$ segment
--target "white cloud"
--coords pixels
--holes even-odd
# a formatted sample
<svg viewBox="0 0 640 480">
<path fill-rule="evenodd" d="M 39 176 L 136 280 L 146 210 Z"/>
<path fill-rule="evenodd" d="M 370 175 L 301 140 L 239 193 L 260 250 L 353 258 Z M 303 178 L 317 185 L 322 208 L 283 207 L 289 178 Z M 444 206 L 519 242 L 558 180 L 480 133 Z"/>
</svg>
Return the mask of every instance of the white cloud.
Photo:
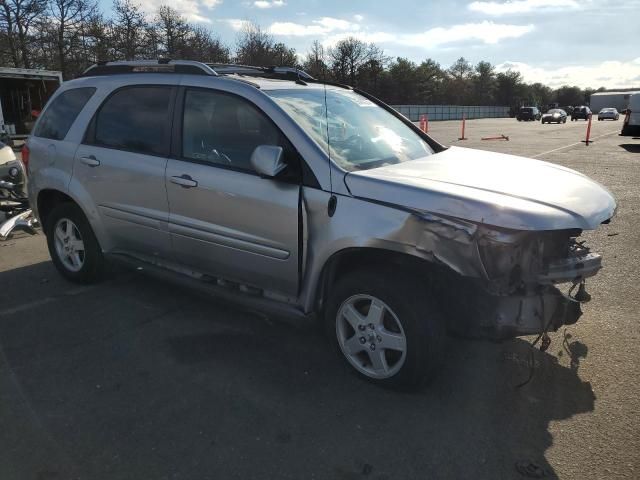
<svg viewBox="0 0 640 480">
<path fill-rule="evenodd" d="M 533 25 L 520 25 L 498 24 L 488 21 L 478 23 L 472 23 L 456 25 L 449 27 L 437 27 L 420 33 L 406 34 L 393 34 L 385 32 L 340 32 L 327 37 L 324 41 L 325 46 L 330 46 L 347 37 L 353 36 L 365 42 L 384 43 L 389 43 L 426 49 L 434 48 L 453 43 L 468 41 L 478 41 L 484 44 L 496 44 L 505 39 L 520 37 L 535 30 Z"/>
<path fill-rule="evenodd" d="M 475 1 L 469 4 L 468 9 L 474 11 L 489 15 L 497 16 L 509 14 L 519 14 L 532 12 L 538 10 L 542 11 L 572 9 L 579 9 L 580 3 L 575 0 L 509 0 L 505 2 L 487 1 Z"/>
<path fill-rule="evenodd" d="M 260 9 L 264 9 L 276 7 L 280 7 L 286 5 L 286 2 L 283 0 L 257 0 L 253 2 L 254 6 Z"/>
<path fill-rule="evenodd" d="M 270 33 L 275 35 L 290 36 L 319 36 L 328 34 L 335 31 L 350 32 L 356 32 L 361 28 L 357 23 L 353 23 L 346 20 L 329 17 L 323 17 L 317 20 L 313 20 L 311 24 L 302 24 L 291 22 L 273 22 L 269 28 Z"/>
<path fill-rule="evenodd" d="M 536 66 L 521 62 L 505 62 L 496 66 L 496 71 L 516 70 L 521 73 L 525 81 L 530 83 L 539 82 L 555 88 L 565 85 L 597 88 L 602 86 L 608 88 L 621 88 L 640 87 L 640 57 L 630 61 L 606 61 L 598 64 L 579 66 L 569 66 L 557 68 L 545 68 L 541 66 Z"/>
<path fill-rule="evenodd" d="M 449 27 L 437 27 L 422 33 L 414 34 L 404 35 L 400 43 L 413 46 L 437 46 L 457 42 L 473 40 L 480 41 L 485 44 L 496 44 L 505 39 L 512 38 L 517 38 L 533 31 L 534 25 L 520 25 L 498 24 L 488 21 L 484 21 L 480 23 L 472 23 L 456 25 Z"/>
<path fill-rule="evenodd" d="M 222 0 L 201 0 L 201 3 L 208 8 L 211 9 L 215 8 L 218 5 L 222 3 Z"/>
<path fill-rule="evenodd" d="M 139 3 L 144 11 L 151 15 L 155 14 L 160 6 L 167 5 L 176 10 L 189 21 L 203 23 L 211 23 L 211 19 L 206 16 L 206 9 L 210 10 L 222 3 L 222 0 L 172 0 L 169 4 L 164 0 L 140 0 Z"/>
<path fill-rule="evenodd" d="M 358 22 L 362 22 L 364 18 L 364 16 L 359 14 L 357 14 L 352 17 Z"/>
<path fill-rule="evenodd" d="M 250 23 L 246 20 L 239 19 L 233 18 L 227 18 L 229 19 L 218 20 L 225 23 L 229 25 L 233 30 L 238 31 L 242 29 L 245 24 L 246 23 Z"/>
</svg>

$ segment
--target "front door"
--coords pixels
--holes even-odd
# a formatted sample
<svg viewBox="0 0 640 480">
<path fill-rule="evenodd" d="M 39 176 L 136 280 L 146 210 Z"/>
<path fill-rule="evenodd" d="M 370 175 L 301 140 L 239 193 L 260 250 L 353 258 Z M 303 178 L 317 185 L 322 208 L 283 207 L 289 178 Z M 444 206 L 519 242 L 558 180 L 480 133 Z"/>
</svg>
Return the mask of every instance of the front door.
<svg viewBox="0 0 640 480">
<path fill-rule="evenodd" d="M 169 257 L 170 245 L 168 229 L 168 204 L 165 185 L 165 175 L 171 127 L 171 100 L 175 89 L 169 86 L 133 86 L 123 88 L 110 95 L 97 112 L 90 125 L 86 140 L 76 151 L 73 175 L 86 190 L 93 201 L 103 226 L 108 245 L 102 247 L 112 251 L 129 252 L 158 257 Z"/>
<path fill-rule="evenodd" d="M 300 185 L 292 149 L 275 125 L 257 108 L 241 97 L 213 90 L 193 88 L 179 93 L 176 108 L 180 112 L 176 157 L 167 161 L 166 186 L 169 202 L 169 228 L 174 260 L 197 271 L 292 296 L 296 295 L 298 286 L 299 218 Z M 250 165 L 250 156 L 257 145 L 279 145 L 285 149 L 285 160 L 291 163 L 279 178 L 260 178 Z"/>
</svg>

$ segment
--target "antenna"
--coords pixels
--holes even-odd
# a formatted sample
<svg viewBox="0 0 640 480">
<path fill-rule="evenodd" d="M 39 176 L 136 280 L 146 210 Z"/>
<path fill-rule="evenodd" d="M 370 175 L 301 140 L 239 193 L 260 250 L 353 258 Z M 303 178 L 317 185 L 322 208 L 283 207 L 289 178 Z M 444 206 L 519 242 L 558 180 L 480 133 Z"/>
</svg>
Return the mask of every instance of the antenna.
<svg viewBox="0 0 640 480">
<path fill-rule="evenodd" d="M 328 205 L 328 212 L 329 218 L 333 216 L 335 212 L 337 204 L 337 197 L 333 194 L 332 177 L 331 152 L 330 139 L 329 129 L 328 108 L 327 96 L 326 81 L 326 68 L 323 64 L 323 75 L 324 79 L 323 84 L 324 97 L 325 109 L 325 117 L 327 140 L 327 153 L 329 161 L 328 164 L 329 172 L 330 194 Z"/>
</svg>

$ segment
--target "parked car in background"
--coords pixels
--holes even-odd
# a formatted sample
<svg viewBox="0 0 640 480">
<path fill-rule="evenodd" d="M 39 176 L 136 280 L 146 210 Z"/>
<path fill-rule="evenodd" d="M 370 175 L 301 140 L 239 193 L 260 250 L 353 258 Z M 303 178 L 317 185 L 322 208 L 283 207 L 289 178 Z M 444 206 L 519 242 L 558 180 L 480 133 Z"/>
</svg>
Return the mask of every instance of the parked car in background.
<svg viewBox="0 0 640 480">
<path fill-rule="evenodd" d="M 537 107 L 521 107 L 516 117 L 518 121 L 536 121 L 541 119 L 541 113 Z"/>
<path fill-rule="evenodd" d="M 548 332 L 579 320 L 581 303 L 588 299 L 583 282 L 601 269 L 601 257 L 576 238 L 610 220 L 616 212 L 616 200 L 602 185 L 573 170 L 533 159 L 440 144 L 399 113 L 362 90 L 322 82 L 296 69 L 208 65 L 197 62 L 165 61 L 111 62 L 91 67 L 82 77 L 64 83 L 46 106 L 23 150 L 23 161 L 28 165 L 30 201 L 42 222 L 53 264 L 66 279 L 83 284 L 99 280 L 107 257 L 112 255 L 183 280 L 186 285 L 280 315 L 321 322 L 334 347 L 347 365 L 364 378 L 388 387 L 405 388 L 422 384 L 437 371 L 445 351 L 446 331 L 498 339 Z M 561 291 L 557 284 L 574 286 Z"/>
<path fill-rule="evenodd" d="M 574 108 L 573 106 L 566 106 L 561 108 L 569 115 L 573 112 Z"/>
<path fill-rule="evenodd" d="M 620 115 L 616 108 L 602 108 L 598 114 L 598 120 L 601 121 L 607 119 L 613 120 L 617 121 L 619 119 L 619 115 Z"/>
<path fill-rule="evenodd" d="M 548 123 L 566 123 L 567 118 L 567 114 L 564 110 L 560 109 L 551 109 L 546 113 L 542 115 L 541 120 L 541 124 Z"/>
<path fill-rule="evenodd" d="M 640 136 L 640 94 L 633 94 L 630 98 L 621 133 L 624 136 Z"/>
<path fill-rule="evenodd" d="M 578 106 L 573 109 L 573 110 L 571 114 L 571 119 L 572 121 L 580 119 L 588 120 L 589 117 L 592 113 L 589 107 L 585 106 Z"/>
</svg>

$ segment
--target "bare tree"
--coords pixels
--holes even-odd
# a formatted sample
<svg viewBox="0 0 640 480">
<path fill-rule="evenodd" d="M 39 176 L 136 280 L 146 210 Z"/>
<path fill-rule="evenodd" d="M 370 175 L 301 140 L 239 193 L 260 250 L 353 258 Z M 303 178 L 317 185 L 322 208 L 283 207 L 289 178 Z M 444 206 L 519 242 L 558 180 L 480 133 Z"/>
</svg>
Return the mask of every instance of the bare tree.
<svg viewBox="0 0 640 480">
<path fill-rule="evenodd" d="M 287 47 L 284 43 L 276 43 L 271 35 L 264 31 L 259 25 L 249 22 L 245 22 L 237 40 L 236 55 L 236 62 L 242 64 L 261 66 L 294 66 L 298 63 L 295 49 Z"/>
<path fill-rule="evenodd" d="M 318 40 L 314 40 L 308 52 L 307 53 L 304 61 L 302 67 L 305 71 L 316 78 L 323 79 L 327 76 L 327 70 L 325 50 L 322 44 Z"/>
<path fill-rule="evenodd" d="M 329 58 L 334 76 L 339 82 L 348 83 L 352 85 L 356 85 L 357 74 L 358 70 L 363 64 L 369 60 L 371 53 L 369 46 L 364 42 L 353 37 L 348 38 L 340 41 L 333 47 L 329 49 Z"/>
<path fill-rule="evenodd" d="M 159 53 L 170 58 L 183 58 L 187 39 L 189 33 L 190 27 L 186 20 L 177 10 L 165 5 L 158 8 L 155 25 L 158 34 L 159 46 Z"/>
<path fill-rule="evenodd" d="M 139 5 L 133 3 L 129 0 L 115 0 L 113 4 L 113 48 L 118 58 L 128 60 L 133 60 L 146 56 L 146 50 L 147 44 L 146 33 L 149 26 L 144 13 Z"/>
<path fill-rule="evenodd" d="M 229 49 L 222 43 L 218 37 L 214 36 L 210 30 L 200 26 L 191 26 L 188 34 L 185 40 L 184 53 L 184 58 L 198 61 L 220 63 L 229 63 Z"/>
<path fill-rule="evenodd" d="M 49 7 L 49 19 L 53 35 L 53 44 L 55 45 L 57 69 L 60 70 L 65 78 L 69 76 L 68 59 L 78 48 L 81 41 L 82 27 L 85 23 L 95 12 L 97 8 L 96 3 L 91 0 L 50 0 Z"/>
<path fill-rule="evenodd" d="M 19 67 L 30 68 L 32 64 L 30 52 L 32 38 L 30 35 L 32 26 L 39 16 L 45 12 L 47 5 L 47 0 L 2 0 L 0 3 L 0 27 L 5 32 L 6 40 L 14 66 Z"/>
<path fill-rule="evenodd" d="M 269 66 L 269 55 L 274 43 L 273 38 L 258 25 L 250 22 L 245 22 L 237 38 L 236 57 L 236 62 L 242 64 L 261 66 Z"/>
</svg>

